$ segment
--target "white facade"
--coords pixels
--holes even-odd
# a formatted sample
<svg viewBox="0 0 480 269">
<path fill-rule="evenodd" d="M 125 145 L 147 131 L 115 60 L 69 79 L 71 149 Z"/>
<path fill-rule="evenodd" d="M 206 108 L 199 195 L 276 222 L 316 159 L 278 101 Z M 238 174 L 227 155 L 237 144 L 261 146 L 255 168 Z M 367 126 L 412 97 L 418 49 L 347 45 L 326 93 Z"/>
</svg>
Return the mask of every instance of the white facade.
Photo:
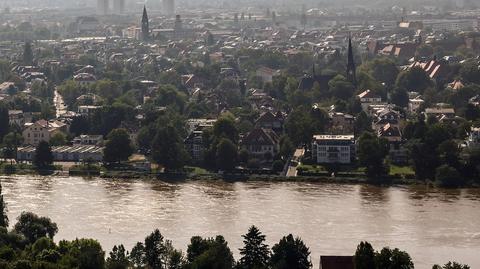
<svg viewBox="0 0 480 269">
<path fill-rule="evenodd" d="M 472 129 L 467 139 L 467 147 L 472 148 L 478 148 L 480 145 L 480 128 L 472 128 Z"/>
<path fill-rule="evenodd" d="M 312 148 L 312 156 L 316 159 L 318 164 L 331 164 L 335 163 L 340 164 L 350 164 L 354 156 L 355 148 L 355 144 L 354 135 L 316 135 L 313 137 Z"/>
</svg>

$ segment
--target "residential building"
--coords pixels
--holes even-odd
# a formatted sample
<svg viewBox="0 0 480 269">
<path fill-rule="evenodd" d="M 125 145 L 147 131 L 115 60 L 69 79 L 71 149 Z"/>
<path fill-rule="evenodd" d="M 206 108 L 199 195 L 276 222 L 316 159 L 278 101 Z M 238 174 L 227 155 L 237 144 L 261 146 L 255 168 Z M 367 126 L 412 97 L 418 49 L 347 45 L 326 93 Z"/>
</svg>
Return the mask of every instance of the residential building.
<svg viewBox="0 0 480 269">
<path fill-rule="evenodd" d="M 101 106 L 86 105 L 84 106 L 78 106 L 77 112 L 81 115 L 90 115 L 94 113 L 97 110 L 101 108 Z"/>
<path fill-rule="evenodd" d="M 58 121 L 52 121 L 40 120 L 33 123 L 26 123 L 24 126 L 25 128 L 22 133 L 25 145 L 31 145 L 36 146 L 42 141 L 49 142 L 51 138 L 57 133 L 62 132 L 66 132 L 66 124 Z"/>
<path fill-rule="evenodd" d="M 435 107 L 433 108 L 427 108 L 425 111 L 425 118 L 427 119 L 432 116 L 437 118 L 438 119 L 439 119 L 445 116 L 446 117 L 451 118 L 455 117 L 455 111 L 453 108 Z"/>
<path fill-rule="evenodd" d="M 27 123 L 32 122 L 33 116 L 31 112 L 24 112 L 21 110 L 10 110 L 8 111 L 9 117 L 9 123 L 12 124 L 22 127 Z"/>
<path fill-rule="evenodd" d="M 255 123 L 255 126 L 258 128 L 267 129 L 271 129 L 277 133 L 277 134 L 281 134 L 283 131 L 283 127 L 285 119 L 283 115 L 280 111 L 275 114 L 269 111 L 262 113 Z"/>
<path fill-rule="evenodd" d="M 401 132 L 398 126 L 392 125 L 388 123 L 382 127 L 377 131 L 377 136 L 387 140 L 389 145 L 389 152 L 390 160 L 395 163 L 403 164 L 407 162 L 408 158 L 406 149 L 403 147 L 404 141 L 403 141 Z"/>
<path fill-rule="evenodd" d="M 256 76 L 260 78 L 261 79 L 263 83 L 269 83 L 273 82 L 273 78 L 276 76 L 280 75 L 280 71 L 279 70 L 275 70 L 267 67 L 262 66 L 256 70 Z"/>
<path fill-rule="evenodd" d="M 96 146 L 88 145 L 77 145 L 75 146 L 62 146 L 52 147 L 52 153 L 55 161 L 60 162 L 77 162 L 86 161 L 103 162 L 103 154 L 104 148 Z M 33 161 L 35 154 L 36 147 L 32 146 L 28 146 L 24 147 L 18 148 L 17 155 L 17 161 Z"/>
<path fill-rule="evenodd" d="M 73 141 L 73 145 L 95 145 L 99 146 L 103 145 L 104 140 L 102 135 L 81 135 L 79 136 L 74 138 Z"/>
<path fill-rule="evenodd" d="M 354 135 L 314 135 L 312 143 L 312 157 L 320 164 L 350 164 L 354 158 L 355 154 L 355 142 Z"/>
<path fill-rule="evenodd" d="M 265 161 L 271 161 L 275 155 L 277 155 L 279 151 L 279 136 L 271 129 L 256 128 L 253 130 L 243 138 L 241 143 L 242 147 L 248 151 L 252 157 Z"/>
<path fill-rule="evenodd" d="M 374 91 L 368 90 L 366 90 L 364 91 L 358 95 L 359 100 L 360 98 L 361 105 L 363 110 L 366 111 L 369 106 L 372 105 L 379 104 L 383 101 L 382 100 L 381 96 L 378 95 L 373 92 Z"/>
<path fill-rule="evenodd" d="M 187 151 L 190 155 L 193 161 L 198 162 L 202 161 L 203 155 L 205 151 L 205 148 L 203 140 L 203 131 L 201 130 L 198 130 L 191 132 L 189 136 L 184 140 L 185 147 Z"/>
<path fill-rule="evenodd" d="M 79 73 L 73 77 L 73 80 L 78 84 L 82 86 L 87 86 L 96 82 L 97 80 L 95 76 L 95 75 L 88 73 Z"/>
<path fill-rule="evenodd" d="M 473 148 L 479 148 L 480 146 L 480 128 L 472 128 L 467 139 L 466 143 L 468 148 L 472 149 Z"/>
<path fill-rule="evenodd" d="M 425 102 L 420 96 L 418 96 L 412 99 L 409 99 L 408 108 L 408 109 L 410 113 L 416 113 Z"/>
<path fill-rule="evenodd" d="M 329 114 L 330 120 L 329 133 L 334 134 L 350 134 L 354 133 L 355 123 L 355 117 L 349 114 L 338 112 L 332 112 L 330 113 Z"/>
</svg>

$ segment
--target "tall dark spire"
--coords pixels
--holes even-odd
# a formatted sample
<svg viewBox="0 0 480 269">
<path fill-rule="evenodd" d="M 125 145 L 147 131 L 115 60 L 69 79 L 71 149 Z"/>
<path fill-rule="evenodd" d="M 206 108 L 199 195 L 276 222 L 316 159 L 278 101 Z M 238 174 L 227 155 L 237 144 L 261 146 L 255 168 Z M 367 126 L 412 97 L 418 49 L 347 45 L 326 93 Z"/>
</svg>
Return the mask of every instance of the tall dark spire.
<svg viewBox="0 0 480 269">
<path fill-rule="evenodd" d="M 348 51 L 347 70 L 347 79 L 355 86 L 357 86 L 356 73 L 356 68 L 354 59 L 352 43 L 351 38 L 349 35 L 348 47 Z"/>
<path fill-rule="evenodd" d="M 149 27 L 149 21 L 147 12 L 146 7 L 147 6 L 144 6 L 142 20 L 142 28 L 141 26 L 142 32 L 142 39 L 145 41 L 149 40 L 150 36 Z"/>
</svg>

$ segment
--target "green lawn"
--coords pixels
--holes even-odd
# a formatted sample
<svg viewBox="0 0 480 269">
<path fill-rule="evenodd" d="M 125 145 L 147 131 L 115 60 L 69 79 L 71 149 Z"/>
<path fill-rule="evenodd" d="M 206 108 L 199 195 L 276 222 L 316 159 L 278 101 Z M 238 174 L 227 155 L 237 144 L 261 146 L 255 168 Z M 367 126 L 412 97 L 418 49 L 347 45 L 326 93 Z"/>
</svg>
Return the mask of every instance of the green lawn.
<svg viewBox="0 0 480 269">
<path fill-rule="evenodd" d="M 415 173 L 411 166 L 401 166 L 391 165 L 390 168 L 390 175 L 414 175 Z"/>
<path fill-rule="evenodd" d="M 209 172 L 205 169 L 198 167 L 191 167 L 189 166 L 184 168 L 189 172 L 194 174 L 199 175 L 209 174 Z"/>
</svg>

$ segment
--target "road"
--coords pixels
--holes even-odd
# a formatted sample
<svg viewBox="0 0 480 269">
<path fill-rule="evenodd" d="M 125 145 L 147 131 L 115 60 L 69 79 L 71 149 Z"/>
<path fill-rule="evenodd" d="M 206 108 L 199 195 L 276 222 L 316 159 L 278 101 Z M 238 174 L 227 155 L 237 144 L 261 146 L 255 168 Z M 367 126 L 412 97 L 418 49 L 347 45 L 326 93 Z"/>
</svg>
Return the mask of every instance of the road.
<svg viewBox="0 0 480 269">
<path fill-rule="evenodd" d="M 57 90 L 55 88 L 54 95 L 54 103 L 56 111 L 56 118 L 60 118 L 59 117 L 67 112 L 67 108 L 65 104 L 64 103 L 63 97 L 59 94 Z"/>
<path fill-rule="evenodd" d="M 296 149 L 293 156 L 289 162 L 289 166 L 287 170 L 286 175 L 288 177 L 296 177 L 297 175 L 297 168 L 300 163 L 300 161 L 302 158 L 305 152 L 306 151 L 302 148 L 298 148 L 300 149 Z"/>
</svg>

